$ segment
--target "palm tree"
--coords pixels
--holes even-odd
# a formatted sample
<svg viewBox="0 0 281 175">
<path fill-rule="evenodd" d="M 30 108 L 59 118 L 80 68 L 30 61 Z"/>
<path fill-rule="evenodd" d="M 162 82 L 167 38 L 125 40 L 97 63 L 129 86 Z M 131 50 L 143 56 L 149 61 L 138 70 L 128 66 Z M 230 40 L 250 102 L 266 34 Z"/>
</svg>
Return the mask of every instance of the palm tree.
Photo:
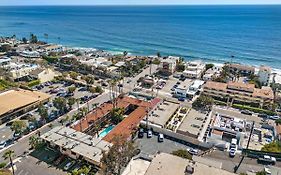
<svg viewBox="0 0 281 175">
<path fill-rule="evenodd" d="M 30 145 L 32 149 L 37 147 L 39 142 L 39 138 L 34 136 L 30 136 L 32 137 L 29 137 L 29 145 Z"/>
<path fill-rule="evenodd" d="M 13 150 L 7 150 L 3 155 L 3 157 L 5 160 L 8 159 L 10 160 L 10 164 L 12 168 L 12 174 L 15 175 L 15 170 L 14 169 L 12 157 L 16 155 L 15 154 Z"/>
</svg>

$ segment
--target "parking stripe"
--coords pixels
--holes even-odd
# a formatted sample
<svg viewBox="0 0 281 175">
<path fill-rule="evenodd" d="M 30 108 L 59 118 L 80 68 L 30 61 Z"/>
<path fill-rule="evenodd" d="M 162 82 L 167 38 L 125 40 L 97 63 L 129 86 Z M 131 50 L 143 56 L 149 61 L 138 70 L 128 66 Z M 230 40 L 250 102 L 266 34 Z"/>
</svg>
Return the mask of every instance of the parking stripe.
<svg viewBox="0 0 281 175">
<path fill-rule="evenodd" d="M 23 170 L 19 170 L 21 171 L 16 175 L 21 175 L 23 172 Z"/>
</svg>

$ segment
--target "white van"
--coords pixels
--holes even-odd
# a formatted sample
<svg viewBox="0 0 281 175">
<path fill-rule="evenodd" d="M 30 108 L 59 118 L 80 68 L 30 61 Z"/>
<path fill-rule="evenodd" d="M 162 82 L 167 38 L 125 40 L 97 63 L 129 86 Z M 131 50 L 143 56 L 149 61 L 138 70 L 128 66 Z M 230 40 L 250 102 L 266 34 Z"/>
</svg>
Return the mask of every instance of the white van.
<svg viewBox="0 0 281 175">
<path fill-rule="evenodd" d="M 158 142 L 163 142 L 164 140 L 164 135 L 163 134 L 159 134 L 158 137 Z"/>
</svg>

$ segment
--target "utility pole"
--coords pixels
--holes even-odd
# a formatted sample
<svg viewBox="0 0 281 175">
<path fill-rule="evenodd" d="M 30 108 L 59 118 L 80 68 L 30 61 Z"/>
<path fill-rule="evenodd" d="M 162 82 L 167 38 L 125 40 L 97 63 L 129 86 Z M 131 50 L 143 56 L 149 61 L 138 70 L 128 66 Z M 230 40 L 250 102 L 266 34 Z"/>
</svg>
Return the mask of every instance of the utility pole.
<svg viewBox="0 0 281 175">
<path fill-rule="evenodd" d="M 248 149 L 251 138 L 253 131 L 255 122 L 253 121 L 251 129 L 249 138 L 247 144 L 246 149 Z M 234 167 L 234 173 L 236 173 L 241 165 L 245 157 L 245 155 L 242 155 L 242 157 L 238 165 Z"/>
</svg>

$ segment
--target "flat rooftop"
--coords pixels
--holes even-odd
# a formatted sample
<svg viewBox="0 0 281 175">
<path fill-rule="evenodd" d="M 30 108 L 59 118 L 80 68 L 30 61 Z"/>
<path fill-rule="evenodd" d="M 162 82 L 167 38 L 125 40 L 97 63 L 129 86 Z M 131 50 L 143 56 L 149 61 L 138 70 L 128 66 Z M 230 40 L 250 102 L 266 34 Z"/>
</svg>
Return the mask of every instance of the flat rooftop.
<svg viewBox="0 0 281 175">
<path fill-rule="evenodd" d="M 34 91 L 19 89 L 15 90 L 11 90 L 4 92 L 0 94 L 0 116 L 4 115 L 5 114 L 33 104 L 39 102 L 44 101 L 51 97 L 49 94 L 43 93 L 38 91 Z"/>
<path fill-rule="evenodd" d="M 194 170 L 193 175 L 207 175 L 205 174 L 212 175 L 216 175 L 220 174 L 227 175 L 236 175 L 233 173 L 231 173 L 221 169 L 207 165 L 198 162 L 194 162 L 187 159 L 184 159 L 180 157 L 165 153 L 160 153 L 155 156 L 152 161 L 145 174 L 146 175 L 175 175 L 186 175 L 186 169 L 188 169 L 193 168 Z"/>
<path fill-rule="evenodd" d="M 98 165 L 100 164 L 100 161 L 103 156 L 103 152 L 107 152 L 112 145 L 111 143 L 102 140 L 77 131 L 73 129 L 67 127 L 61 126 L 63 127 L 56 127 L 41 136 L 42 139 L 45 140 L 62 148 L 68 149 L 77 154 L 85 157 L 93 161 Z"/>
<path fill-rule="evenodd" d="M 160 125 L 158 126 L 164 127 L 164 126 L 169 119 L 174 113 L 178 108 L 179 106 L 180 105 L 172 102 L 166 101 L 163 102 L 158 104 L 154 110 L 153 110 L 149 116 L 148 120 L 153 124 Z"/>
<path fill-rule="evenodd" d="M 206 117 L 207 117 L 206 114 L 202 113 L 199 112 L 193 109 L 191 109 L 181 124 L 177 131 L 182 132 L 188 133 L 193 135 L 198 136 L 200 132 L 201 127 L 202 129 L 202 124 L 203 124 Z"/>
</svg>

